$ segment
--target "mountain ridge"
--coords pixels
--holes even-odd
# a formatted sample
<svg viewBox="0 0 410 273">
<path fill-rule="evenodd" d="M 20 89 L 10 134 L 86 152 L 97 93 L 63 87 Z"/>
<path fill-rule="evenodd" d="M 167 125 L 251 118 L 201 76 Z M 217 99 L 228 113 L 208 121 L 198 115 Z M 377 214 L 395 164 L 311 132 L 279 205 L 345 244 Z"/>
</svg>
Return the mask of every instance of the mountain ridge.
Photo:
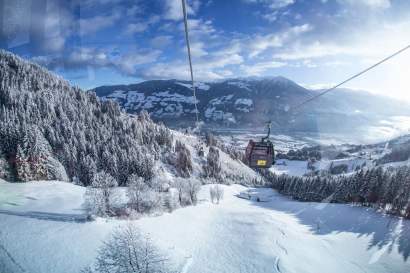
<svg viewBox="0 0 410 273">
<path fill-rule="evenodd" d="M 294 113 L 288 113 L 287 109 L 304 101 L 318 94 L 318 90 L 310 90 L 282 76 L 275 77 L 249 78 L 238 78 L 222 80 L 211 82 L 196 82 L 198 106 L 200 119 L 211 127 L 231 127 L 235 128 L 262 127 L 268 119 L 273 121 L 274 129 L 295 131 L 313 130 L 317 127 L 314 123 L 325 119 L 326 127 L 328 127 L 337 120 L 342 120 L 353 115 L 363 121 L 371 119 L 375 121 L 383 115 L 388 116 L 410 114 L 406 108 L 410 105 L 391 98 L 366 92 L 344 88 L 339 89 L 313 101 L 297 111 L 306 115 L 294 117 Z M 117 101 L 128 113 L 136 113 L 142 110 L 146 110 L 150 113 L 154 120 L 161 121 L 170 126 L 185 126 L 189 124 L 193 125 L 195 113 L 191 82 L 171 79 L 169 80 L 151 80 L 128 85 L 103 86 L 91 89 L 100 97 Z M 315 116 L 315 121 L 311 122 L 311 116 Z"/>
</svg>

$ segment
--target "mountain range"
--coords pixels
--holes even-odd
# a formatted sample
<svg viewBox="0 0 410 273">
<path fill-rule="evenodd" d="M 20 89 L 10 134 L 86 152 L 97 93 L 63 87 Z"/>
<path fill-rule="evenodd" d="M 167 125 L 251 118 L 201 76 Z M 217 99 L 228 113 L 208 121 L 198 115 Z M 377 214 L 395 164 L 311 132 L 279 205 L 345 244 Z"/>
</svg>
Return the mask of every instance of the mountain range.
<svg viewBox="0 0 410 273">
<path fill-rule="evenodd" d="M 275 131 L 313 131 L 332 132 L 360 127 L 364 124 L 369 125 L 376 125 L 382 120 L 410 114 L 410 104 L 387 97 L 364 91 L 341 88 L 327 94 L 298 109 L 292 107 L 318 94 L 321 90 L 312 90 L 305 88 L 286 78 L 280 76 L 267 78 L 244 78 L 230 79 L 214 82 L 196 82 L 196 94 L 200 121 L 204 122 L 206 127 L 219 128 L 262 128 L 267 121 L 271 120 Z M 117 101 L 123 109 L 130 113 L 137 113 L 143 110 L 148 111 L 154 120 L 164 122 L 167 126 L 178 127 L 184 127 L 195 124 L 195 108 L 193 94 L 189 81 L 171 80 L 153 80 L 127 85 L 102 86 L 91 90 L 103 99 Z"/>
</svg>

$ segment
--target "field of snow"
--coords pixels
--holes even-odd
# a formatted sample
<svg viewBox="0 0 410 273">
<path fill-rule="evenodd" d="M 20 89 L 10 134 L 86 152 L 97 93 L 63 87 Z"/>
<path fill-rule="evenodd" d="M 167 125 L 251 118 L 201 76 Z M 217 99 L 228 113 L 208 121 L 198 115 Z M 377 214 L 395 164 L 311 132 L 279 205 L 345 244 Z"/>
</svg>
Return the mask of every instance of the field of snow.
<svg viewBox="0 0 410 273">
<path fill-rule="evenodd" d="M 296 176 L 302 176 L 307 173 L 308 173 L 307 165 L 307 161 L 300 161 L 292 160 L 294 161 L 288 160 L 277 160 L 275 165 L 273 165 L 269 170 L 276 174 L 280 175 L 284 174 Z"/>
<path fill-rule="evenodd" d="M 218 206 L 208 201 L 209 186 L 203 186 L 200 195 L 200 202 L 197 206 L 184 208 L 156 217 L 146 217 L 134 222 L 145 232 L 169 255 L 179 272 L 205 273 L 244 272 L 248 273 L 279 272 L 299 273 L 338 272 L 360 273 L 365 272 L 380 273 L 387 272 L 404 273 L 410 272 L 410 221 L 377 213 L 370 209 L 339 204 L 305 203 L 294 201 L 280 195 L 270 189 L 252 189 L 252 196 L 263 196 L 263 202 L 238 198 L 240 193 L 247 190 L 243 185 L 224 186 L 225 198 Z M 108 220 L 86 221 L 82 207 L 84 188 L 63 182 L 35 182 L 23 184 L 0 183 L 0 266 L 6 264 L 13 272 L 50 273 L 60 272 L 77 273 L 85 266 L 93 262 L 97 249 L 114 228 L 128 223 L 122 220 Z"/>
</svg>

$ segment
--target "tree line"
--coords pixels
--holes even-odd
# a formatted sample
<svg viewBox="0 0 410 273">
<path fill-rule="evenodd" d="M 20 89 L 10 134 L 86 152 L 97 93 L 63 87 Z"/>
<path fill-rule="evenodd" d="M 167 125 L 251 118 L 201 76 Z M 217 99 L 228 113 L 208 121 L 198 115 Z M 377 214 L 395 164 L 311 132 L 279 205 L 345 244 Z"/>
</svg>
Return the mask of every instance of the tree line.
<svg viewBox="0 0 410 273">
<path fill-rule="evenodd" d="M 406 166 L 395 168 L 389 168 L 385 169 L 381 167 L 367 169 L 363 169 L 349 176 L 328 176 L 300 177 L 284 175 L 277 175 L 270 172 L 264 172 L 264 176 L 274 189 L 278 190 L 282 194 L 290 196 L 297 200 L 304 201 L 346 203 L 354 203 L 366 206 L 372 206 L 391 214 L 399 215 L 410 219 L 410 167 Z"/>
</svg>

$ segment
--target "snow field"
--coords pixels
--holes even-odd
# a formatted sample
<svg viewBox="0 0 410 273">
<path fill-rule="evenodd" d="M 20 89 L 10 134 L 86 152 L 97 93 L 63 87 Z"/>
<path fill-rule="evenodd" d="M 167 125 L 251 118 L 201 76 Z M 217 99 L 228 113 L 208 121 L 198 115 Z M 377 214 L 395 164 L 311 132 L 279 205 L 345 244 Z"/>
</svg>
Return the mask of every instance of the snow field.
<svg viewBox="0 0 410 273">
<path fill-rule="evenodd" d="M 218 272 L 308 272 L 374 272 L 378 273 L 389 272 L 405 273 L 410 271 L 410 262 L 405 260 L 405 251 L 410 251 L 410 221 L 380 214 L 368 209 L 337 204 L 305 203 L 290 200 L 269 189 L 258 188 L 252 190 L 257 194 L 270 197 L 269 202 L 257 202 L 238 198 L 239 193 L 248 189 L 240 185 L 224 186 L 225 197 L 219 205 L 209 203 L 209 185 L 204 185 L 199 193 L 199 205 L 184 208 L 156 217 L 146 217 L 134 221 L 142 231 L 149 234 L 154 241 L 172 260 L 176 268 L 183 272 L 203 273 Z M 0 181 L 0 192 L 10 194 L 0 196 L 0 242 L 22 268 L 27 272 L 37 273 L 60 272 L 74 273 L 93 262 L 98 248 L 114 228 L 129 223 L 125 220 L 105 219 L 98 219 L 92 222 L 72 221 L 76 217 L 81 220 L 84 188 L 67 183 L 42 181 L 23 184 L 12 184 Z M 6 259 L 4 253 L 0 251 L 0 258 Z"/>
</svg>

